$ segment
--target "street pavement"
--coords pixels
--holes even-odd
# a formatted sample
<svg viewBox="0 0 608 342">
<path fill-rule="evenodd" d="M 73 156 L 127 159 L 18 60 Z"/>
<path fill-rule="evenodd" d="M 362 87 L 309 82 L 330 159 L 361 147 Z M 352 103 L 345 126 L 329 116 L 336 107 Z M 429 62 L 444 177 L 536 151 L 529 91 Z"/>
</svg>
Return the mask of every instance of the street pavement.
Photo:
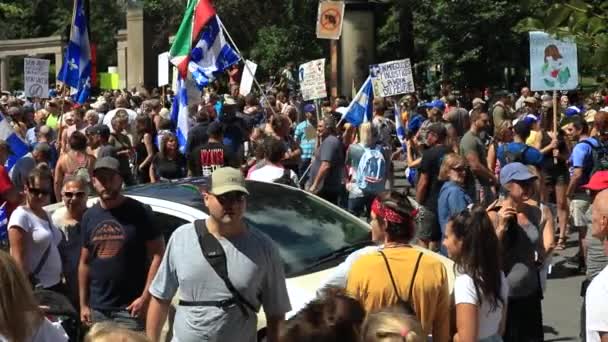
<svg viewBox="0 0 608 342">
<path fill-rule="evenodd" d="M 571 234 L 568 241 L 566 250 L 555 252 L 552 258 L 552 270 L 547 283 L 543 303 L 543 319 L 545 335 L 545 341 L 579 341 L 579 328 L 581 303 L 580 290 L 580 286 L 584 278 L 583 274 L 577 272 L 577 265 L 570 259 L 575 256 L 578 250 L 578 240 L 576 234 Z M 405 189 L 409 183 L 405 180 L 404 170 L 405 164 L 401 162 L 396 162 L 394 171 L 395 177 L 395 187 L 398 189 Z"/>
</svg>

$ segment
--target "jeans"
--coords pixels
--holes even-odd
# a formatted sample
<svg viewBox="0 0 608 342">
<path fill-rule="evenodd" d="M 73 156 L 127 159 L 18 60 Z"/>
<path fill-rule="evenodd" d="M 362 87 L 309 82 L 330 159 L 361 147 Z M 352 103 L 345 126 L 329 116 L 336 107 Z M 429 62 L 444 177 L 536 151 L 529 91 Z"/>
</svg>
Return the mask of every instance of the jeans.
<svg viewBox="0 0 608 342">
<path fill-rule="evenodd" d="M 92 309 L 91 318 L 93 323 L 106 322 L 112 322 L 122 326 L 130 330 L 139 331 L 144 331 L 144 322 L 142 318 L 134 317 L 125 309 L 115 310 L 102 310 Z"/>
<path fill-rule="evenodd" d="M 365 195 L 362 197 L 352 198 L 348 198 L 348 211 L 352 214 L 359 217 L 365 216 L 366 217 L 370 217 L 371 208 L 371 204 L 374 198 L 374 195 Z"/>
<path fill-rule="evenodd" d="M 307 181 L 309 177 L 310 171 L 308 168 L 309 167 L 311 163 L 311 159 L 301 159 L 299 164 L 298 171 L 298 176 L 302 178 L 300 181 L 301 184 L 306 184 Z M 309 171 L 305 176 L 304 173 L 308 170 Z"/>
</svg>

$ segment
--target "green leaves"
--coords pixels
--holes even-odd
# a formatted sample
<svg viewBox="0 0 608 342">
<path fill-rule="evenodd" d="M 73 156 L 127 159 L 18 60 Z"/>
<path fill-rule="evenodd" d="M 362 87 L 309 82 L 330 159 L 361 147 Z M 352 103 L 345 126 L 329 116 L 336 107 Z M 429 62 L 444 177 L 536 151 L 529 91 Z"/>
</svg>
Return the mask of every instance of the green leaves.
<svg viewBox="0 0 608 342">
<path fill-rule="evenodd" d="M 572 9 L 568 7 L 562 5 L 556 4 L 549 9 L 546 15 L 545 23 L 545 27 L 550 30 L 555 29 L 561 26 L 569 17 L 572 12 Z"/>
</svg>

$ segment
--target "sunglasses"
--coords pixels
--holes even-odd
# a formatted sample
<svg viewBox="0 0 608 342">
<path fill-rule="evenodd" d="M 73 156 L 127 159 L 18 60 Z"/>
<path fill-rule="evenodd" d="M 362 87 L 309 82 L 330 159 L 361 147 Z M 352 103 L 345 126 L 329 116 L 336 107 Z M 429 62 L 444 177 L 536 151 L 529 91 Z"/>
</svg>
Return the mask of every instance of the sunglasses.
<svg viewBox="0 0 608 342">
<path fill-rule="evenodd" d="M 212 195 L 217 198 L 218 201 L 223 205 L 231 203 L 239 202 L 243 202 L 246 198 L 248 196 L 244 193 L 240 192 L 231 192 L 220 195 L 218 195 L 212 194 Z"/>
<path fill-rule="evenodd" d="M 50 195 L 50 190 L 46 189 L 36 188 L 28 188 L 28 192 L 34 196 L 45 196 Z"/>
<path fill-rule="evenodd" d="M 64 192 L 62 196 L 68 199 L 75 198 L 80 198 L 84 196 L 85 194 L 85 192 L 80 191 L 78 192 Z"/>
</svg>

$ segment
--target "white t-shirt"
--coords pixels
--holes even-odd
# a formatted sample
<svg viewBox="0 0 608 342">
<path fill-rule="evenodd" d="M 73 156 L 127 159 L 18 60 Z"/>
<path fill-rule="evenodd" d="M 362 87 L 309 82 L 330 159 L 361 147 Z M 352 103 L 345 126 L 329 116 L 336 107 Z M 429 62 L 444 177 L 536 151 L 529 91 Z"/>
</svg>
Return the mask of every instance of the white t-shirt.
<svg viewBox="0 0 608 342">
<path fill-rule="evenodd" d="M 115 115 L 118 110 L 122 109 L 126 111 L 128 115 L 128 122 L 130 126 L 132 125 L 135 120 L 137 116 L 136 112 L 130 109 L 124 108 L 118 108 L 112 110 L 108 112 L 103 116 L 102 123 L 108 126 L 113 133 L 112 123 L 111 125 L 111 123 L 112 119 Z"/>
<path fill-rule="evenodd" d="M 352 253 L 341 263 L 335 268 L 332 271 L 319 288 L 318 290 L 321 290 L 328 286 L 346 289 L 348 275 L 353 265 L 357 260 L 363 256 L 376 252 L 383 247 L 379 245 L 377 246 L 368 246 L 360 249 Z"/>
<path fill-rule="evenodd" d="M 492 312 L 490 302 L 484 298 L 482 302 L 481 308 L 478 308 L 478 339 L 486 338 L 497 334 L 500 328 L 500 324 L 503 314 L 503 305 L 499 302 L 497 308 Z M 470 304 L 479 305 L 479 299 L 475 287 L 473 279 L 468 274 L 460 274 L 456 276 L 454 286 L 455 304 Z M 506 303 L 508 296 L 508 284 L 504 275 L 501 271 L 501 295 Z"/>
<path fill-rule="evenodd" d="M 50 250 L 46 261 L 36 276 L 44 289 L 53 286 L 59 283 L 61 279 L 62 267 L 58 246 L 62 238 L 62 233 L 53 225 L 47 221 L 40 218 L 24 206 L 19 206 L 11 215 L 8 225 L 9 229 L 19 229 L 13 227 L 18 226 L 25 232 L 25 256 L 28 268 L 30 272 L 34 271 L 40 262 L 45 251 L 50 244 Z"/>
<path fill-rule="evenodd" d="M 248 178 L 251 180 L 266 182 L 270 182 L 271 183 L 278 179 L 282 177 L 284 173 L 284 168 L 269 164 L 268 164 L 260 168 L 252 171 Z M 294 184 L 298 184 L 298 177 L 294 171 L 290 170 L 290 177 Z"/>
<path fill-rule="evenodd" d="M 57 323 L 53 323 L 45 318 L 39 327 L 31 338 L 26 341 L 31 342 L 61 342 L 68 341 L 68 337 L 66 333 L 61 324 Z M 0 335 L 0 342 L 9 342 L 4 336 Z"/>
<path fill-rule="evenodd" d="M 586 296 L 586 342 L 600 342 L 601 340 L 599 332 L 608 332 L 608 267 L 605 267 L 593 280 L 587 289 Z"/>
</svg>

